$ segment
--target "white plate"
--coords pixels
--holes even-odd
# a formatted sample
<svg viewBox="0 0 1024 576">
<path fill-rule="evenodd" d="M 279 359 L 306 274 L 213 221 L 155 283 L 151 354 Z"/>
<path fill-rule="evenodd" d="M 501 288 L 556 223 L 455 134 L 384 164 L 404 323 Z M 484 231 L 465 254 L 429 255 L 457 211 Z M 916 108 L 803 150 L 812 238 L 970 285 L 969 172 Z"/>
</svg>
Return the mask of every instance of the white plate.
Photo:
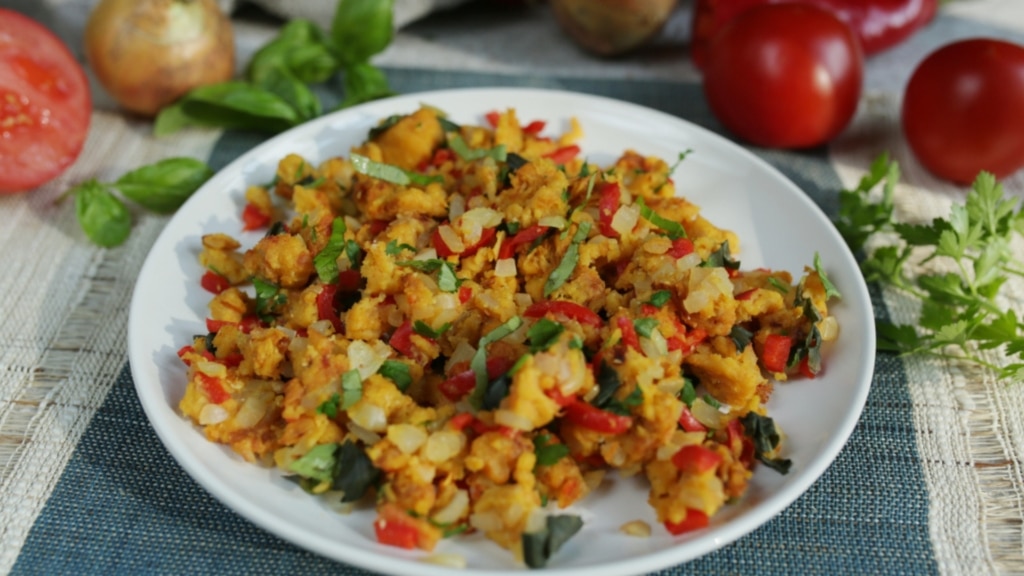
<svg viewBox="0 0 1024 576">
<path fill-rule="evenodd" d="M 584 500 L 585 528 L 560 551 L 546 570 L 552 574 L 598 576 L 646 573 L 690 560 L 732 542 L 769 520 L 805 492 L 833 461 L 856 424 L 868 393 L 874 360 L 873 316 L 868 293 L 852 255 L 825 215 L 805 194 L 773 168 L 736 144 L 676 117 L 612 99 L 558 91 L 501 88 L 454 90 L 412 94 L 379 101 L 322 117 L 278 136 L 249 151 L 212 178 L 176 214 L 155 243 L 143 267 L 133 295 L 129 323 L 129 355 L 134 382 L 143 407 L 159 437 L 183 468 L 217 499 L 257 525 L 301 547 L 333 559 L 380 572 L 426 576 L 456 573 L 451 569 L 421 562 L 425 554 L 376 544 L 371 508 L 341 516 L 273 471 L 247 463 L 223 446 L 212 444 L 176 410 L 187 379 L 175 351 L 204 329 L 209 296 L 198 284 L 203 271 L 197 262 L 201 234 L 219 231 L 234 235 L 249 247 L 260 235 L 239 233 L 246 185 L 271 181 L 279 159 L 292 151 L 314 161 L 348 153 L 382 117 L 412 112 L 423 102 L 446 110 L 455 122 L 481 124 L 487 111 L 514 107 L 521 121 L 547 120 L 546 134 L 564 131 L 573 115 L 581 121 L 585 134 L 581 146 L 587 159 L 606 166 L 627 148 L 673 161 L 681 150 L 694 150 L 673 175 L 679 191 L 697 203 L 711 222 L 739 233 L 741 244 L 739 256 L 744 269 L 765 266 L 799 275 L 817 251 L 844 299 L 833 308 L 841 327 L 840 339 L 826 357 L 824 374 L 813 380 L 799 380 L 777 386 L 768 408 L 787 436 L 786 455 L 794 464 L 786 476 L 758 466 L 747 495 L 715 516 L 709 528 L 680 538 L 667 535 L 646 503 L 647 489 L 641 479 L 617 480 Z M 468 569 L 457 574 L 522 574 L 512 555 L 479 535 L 443 540 L 435 552 L 456 553 L 468 559 Z M 618 531 L 624 521 L 644 519 L 654 528 L 650 538 L 627 537 Z"/>
</svg>

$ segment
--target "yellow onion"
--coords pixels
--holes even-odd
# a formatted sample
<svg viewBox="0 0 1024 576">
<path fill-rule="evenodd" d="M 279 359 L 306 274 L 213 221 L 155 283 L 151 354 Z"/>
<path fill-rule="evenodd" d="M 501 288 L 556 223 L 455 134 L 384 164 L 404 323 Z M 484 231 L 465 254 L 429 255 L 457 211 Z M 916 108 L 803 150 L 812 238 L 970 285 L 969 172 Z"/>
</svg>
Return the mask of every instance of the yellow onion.
<svg viewBox="0 0 1024 576">
<path fill-rule="evenodd" d="M 583 48 L 602 56 L 610 56 L 627 52 L 642 45 L 655 36 L 669 18 L 678 0 L 552 0 L 551 5 L 557 21 L 567 35 Z"/>
<path fill-rule="evenodd" d="M 85 51 L 89 63 L 100 82 L 113 98 L 126 109 L 150 117 L 194 87 L 229 80 L 234 71 L 234 40 L 230 22 L 213 0 L 102 0 L 92 11 L 85 30 Z"/>
</svg>

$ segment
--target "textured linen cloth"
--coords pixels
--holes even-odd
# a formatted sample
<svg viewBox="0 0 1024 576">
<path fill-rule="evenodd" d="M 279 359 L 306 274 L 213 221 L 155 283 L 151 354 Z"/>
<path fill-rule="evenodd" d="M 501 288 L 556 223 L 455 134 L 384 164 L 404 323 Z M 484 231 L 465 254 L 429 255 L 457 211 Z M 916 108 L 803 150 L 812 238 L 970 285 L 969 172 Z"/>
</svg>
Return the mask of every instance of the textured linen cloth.
<svg viewBox="0 0 1024 576">
<path fill-rule="evenodd" d="M 221 167 L 262 140 L 247 134 L 189 131 L 158 140 L 150 136 L 151 124 L 118 114 L 96 86 L 97 106 L 85 151 L 69 172 L 28 195 L 0 199 L 0 294 L 5 295 L 0 322 L 0 573 L 365 573 L 305 552 L 255 527 L 213 499 L 177 466 L 157 439 L 140 408 L 126 364 L 127 303 L 146 252 L 169 218 L 138 212 L 129 242 L 106 251 L 90 245 L 77 227 L 71 202 L 55 203 L 67 187 L 90 177 L 111 181 L 125 171 L 168 156 L 191 155 Z M 721 550 L 663 573 L 896 573 L 927 574 L 1024 573 L 1024 387 L 996 383 L 986 374 L 935 361 L 879 355 L 864 416 L 834 465 L 791 507 L 756 531 Z M 512 11 L 481 2 L 426 18 L 403 29 L 378 61 L 399 93 L 463 86 L 539 86 L 601 94 L 653 107 L 720 131 L 700 93 L 698 78 L 678 40 L 685 30 L 685 13 L 677 18 L 654 49 L 614 61 L 591 60 L 561 36 L 545 6 Z M 870 60 L 859 116 L 831 147 L 800 153 L 753 149 L 789 177 L 829 214 L 835 214 L 837 190 L 854 185 L 880 150 L 888 149 L 904 170 L 897 198 L 900 219 L 916 222 L 947 214 L 950 203 L 963 198 L 963 190 L 933 178 L 916 164 L 899 132 L 900 92 L 915 64 L 935 47 L 969 35 L 999 36 L 1024 43 L 1024 2 L 1006 1 L 956 1 L 912 41 Z M 916 307 L 894 292 L 873 292 L 876 316 L 908 322 Z M 240 50 L 252 49 L 274 32 L 267 25 L 237 23 Z M 1008 283 L 1005 305 L 1024 313 L 1024 283 L 1015 278 Z M 1008 195 L 1024 196 L 1024 173 L 1005 180 Z M 55 19 L 53 28 L 74 39 L 75 18 Z"/>
</svg>

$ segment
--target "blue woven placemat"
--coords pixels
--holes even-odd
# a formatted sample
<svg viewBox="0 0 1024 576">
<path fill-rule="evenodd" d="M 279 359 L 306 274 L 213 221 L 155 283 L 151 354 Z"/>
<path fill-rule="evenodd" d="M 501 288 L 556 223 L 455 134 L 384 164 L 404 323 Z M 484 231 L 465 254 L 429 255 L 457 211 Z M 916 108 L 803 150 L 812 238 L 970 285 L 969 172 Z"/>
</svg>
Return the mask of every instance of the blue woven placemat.
<svg viewBox="0 0 1024 576">
<path fill-rule="evenodd" d="M 142 410 L 126 365 L 83 437 L 32 530 L 13 569 L 13 574 L 262 574 L 273 573 L 358 575 L 368 572 L 311 554 L 259 529 L 213 499 L 177 465 L 155 435 Z M 864 414 L 838 459 L 812 487 L 789 508 L 751 534 L 718 551 L 658 574 L 852 574 L 885 573 L 930 574 L 938 572 L 928 535 L 928 501 L 912 421 L 912 407 L 902 363 L 894 357 L 879 354 Z M 388 71 L 393 87 L 401 93 L 466 86 L 526 86 L 554 88 L 604 95 L 653 107 L 720 132 L 696 85 L 665 82 L 543 78 L 398 69 Z M 796 153 L 753 150 L 792 179 L 829 213 L 833 213 L 840 183 L 822 150 Z M 219 168 L 259 142 L 263 136 L 233 133 L 224 135 L 209 160 Z M 876 316 L 886 318 L 887 312 L 877 292 L 872 293 Z"/>
</svg>

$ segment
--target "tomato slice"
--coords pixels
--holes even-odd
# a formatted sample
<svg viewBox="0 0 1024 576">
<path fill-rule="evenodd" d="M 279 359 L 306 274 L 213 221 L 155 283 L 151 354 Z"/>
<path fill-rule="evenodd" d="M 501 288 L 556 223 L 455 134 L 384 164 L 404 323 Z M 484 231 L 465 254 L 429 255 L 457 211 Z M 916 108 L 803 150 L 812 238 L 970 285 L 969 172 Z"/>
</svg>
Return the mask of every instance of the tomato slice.
<svg viewBox="0 0 1024 576">
<path fill-rule="evenodd" d="M 79 154 L 85 141 L 91 117 L 91 95 L 85 74 L 73 55 L 60 40 L 40 24 L 25 16 L 7 9 L 0 9 L 0 193 L 12 193 L 30 190 L 55 178 L 72 164 Z"/>
<path fill-rule="evenodd" d="M 565 164 L 574 159 L 581 151 L 580 147 L 576 145 L 571 145 L 559 148 L 552 152 L 544 155 L 546 157 L 550 159 L 557 164 Z"/>
</svg>

